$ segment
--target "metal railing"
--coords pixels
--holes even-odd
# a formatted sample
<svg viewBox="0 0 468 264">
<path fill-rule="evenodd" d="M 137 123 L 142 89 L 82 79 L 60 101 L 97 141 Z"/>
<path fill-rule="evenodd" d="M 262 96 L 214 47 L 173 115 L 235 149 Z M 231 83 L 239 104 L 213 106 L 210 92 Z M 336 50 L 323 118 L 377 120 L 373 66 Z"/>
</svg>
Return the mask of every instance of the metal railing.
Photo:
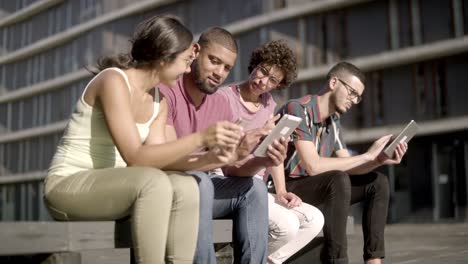
<svg viewBox="0 0 468 264">
<path fill-rule="evenodd" d="M 16 12 L 11 14 L 0 20 L 0 28 L 16 23 L 20 22 L 29 18 L 53 6 L 63 2 L 65 0 L 40 0 Z"/>
</svg>

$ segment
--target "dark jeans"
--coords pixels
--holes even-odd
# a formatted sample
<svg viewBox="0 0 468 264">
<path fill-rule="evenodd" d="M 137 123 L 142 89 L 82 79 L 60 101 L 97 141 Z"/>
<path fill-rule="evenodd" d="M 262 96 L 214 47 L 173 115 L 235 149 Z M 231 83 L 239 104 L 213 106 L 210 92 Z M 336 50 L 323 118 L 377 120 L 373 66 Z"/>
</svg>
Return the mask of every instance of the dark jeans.
<svg viewBox="0 0 468 264">
<path fill-rule="evenodd" d="M 389 197 L 389 186 L 387 177 L 381 173 L 373 172 L 362 175 L 355 175 L 349 176 L 346 172 L 340 171 L 330 171 L 314 176 L 295 178 L 287 178 L 286 186 L 288 191 L 292 192 L 299 196 L 304 202 L 311 204 L 321 209 L 325 219 L 325 224 L 323 228 L 325 243 L 322 258 L 325 263 L 348 263 L 347 252 L 346 221 L 349 213 L 350 205 L 358 202 L 365 201 L 364 205 L 362 219 L 362 227 L 364 238 L 364 260 L 384 257 L 384 229 L 387 216 Z"/>
<path fill-rule="evenodd" d="M 261 264 L 266 263 L 267 258 L 268 228 L 268 202 L 267 189 L 264 182 L 253 177 L 228 177 L 217 175 L 208 176 L 207 174 L 193 171 L 187 172 L 194 176 L 198 181 L 200 193 L 200 214 L 198 238 L 194 261 L 195 264 L 215 264 L 216 260 L 213 245 L 212 219 L 233 219 L 233 225 L 234 259 L 233 263 L 238 264 Z"/>
</svg>

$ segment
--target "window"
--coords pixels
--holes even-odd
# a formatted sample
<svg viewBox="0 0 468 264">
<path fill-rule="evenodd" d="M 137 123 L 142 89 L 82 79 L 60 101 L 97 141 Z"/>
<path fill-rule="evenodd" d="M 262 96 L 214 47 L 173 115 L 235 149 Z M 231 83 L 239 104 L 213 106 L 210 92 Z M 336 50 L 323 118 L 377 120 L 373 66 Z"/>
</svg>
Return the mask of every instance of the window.
<svg viewBox="0 0 468 264">
<path fill-rule="evenodd" d="M 404 66 L 400 66 L 383 70 L 381 74 L 382 95 L 383 99 L 382 105 L 383 109 L 382 110 L 384 115 L 383 122 L 385 125 L 406 123 L 410 119 L 415 119 L 414 115 L 415 113 L 414 105 L 415 99 L 414 93 L 411 92 L 413 83 L 412 80 L 412 65 L 406 65 Z M 394 111 L 396 106 L 398 106 L 398 111 Z"/>
<path fill-rule="evenodd" d="M 454 36 L 453 21 L 452 10 L 451 5 L 451 1 L 419 1 L 420 6 L 421 24 L 422 34 L 424 43 L 450 38 Z"/>
<path fill-rule="evenodd" d="M 0 176 L 5 175 L 7 174 L 6 169 L 4 164 L 6 163 L 5 146 L 5 144 L 0 144 Z M 1 186 L 0 189 L 1 191 Z"/>
<path fill-rule="evenodd" d="M 236 64 L 239 64 L 241 74 L 240 79 L 243 80 L 248 77 L 248 67 L 251 53 L 254 49 L 258 47 L 259 43 L 263 43 L 260 40 L 260 36 L 259 31 L 255 30 L 255 31 L 248 32 L 238 36 L 237 38 L 239 46 L 239 51 L 238 58 L 239 58 Z M 226 83 L 235 81 L 233 78 L 234 76 L 230 74 Z"/>
<path fill-rule="evenodd" d="M 3 103 L 1 104 L 0 105 L 0 135 L 3 133 L 7 132 L 9 128 L 8 127 L 8 112 L 9 114 L 8 107 L 8 103 Z"/>
<path fill-rule="evenodd" d="M 447 111 L 450 116 L 459 116 L 468 114 L 468 108 L 466 102 L 467 97 L 468 99 L 468 89 L 465 88 L 468 81 L 468 74 L 466 74 L 466 70 L 468 67 L 468 54 L 466 53 L 460 55 L 451 57 L 446 59 L 446 74 L 447 96 Z"/>
<path fill-rule="evenodd" d="M 416 97 L 415 103 L 416 109 L 416 114 L 418 117 L 418 119 L 422 118 L 426 113 L 426 108 L 427 102 L 426 104 L 427 96 L 427 91 L 425 83 L 425 70 L 424 65 L 420 63 L 413 66 L 413 85 Z"/>
<path fill-rule="evenodd" d="M 464 1 L 462 2 L 463 10 L 463 16 L 464 24 L 463 22 L 464 28 L 464 33 L 465 35 L 468 34 L 468 2 Z"/>
<path fill-rule="evenodd" d="M 345 17 L 345 10 L 340 10 L 332 13 L 327 13 L 324 19 L 323 27 L 324 41 L 324 50 L 326 58 L 326 63 L 330 64 L 338 61 L 342 59 L 347 56 L 347 51 L 345 35 L 345 30 L 344 26 L 346 22 Z"/>
<path fill-rule="evenodd" d="M 371 74 L 370 78 L 374 85 L 373 86 L 373 96 L 372 100 L 373 110 L 373 122 L 372 122 L 374 126 L 379 126 L 384 124 L 385 113 L 384 112 L 384 94 L 383 90 L 382 73 L 378 71 Z"/>
<path fill-rule="evenodd" d="M 11 103 L 12 107 L 12 113 L 11 111 L 12 118 L 11 116 L 12 123 L 10 129 L 12 130 L 16 130 L 20 129 L 20 125 L 19 123 L 21 119 L 20 106 L 18 101 L 16 101 Z"/>
<path fill-rule="evenodd" d="M 345 34 L 341 40 L 342 50 L 338 53 L 343 57 L 356 57 L 374 54 L 390 49 L 390 40 L 388 10 L 388 3 L 385 1 L 375 1 L 370 3 L 356 6 L 349 9 L 339 17 L 340 24 L 339 26 L 344 34 Z"/>
<path fill-rule="evenodd" d="M 446 66 L 444 60 L 440 60 L 432 63 L 432 75 L 434 88 L 435 102 L 435 116 L 439 118 L 447 115 L 448 106 L 447 105 L 447 96 L 446 73 Z"/>
<path fill-rule="evenodd" d="M 306 39 L 305 48 L 306 66 L 311 67 L 324 64 L 326 62 L 325 49 L 325 39 L 326 35 L 324 29 L 324 15 L 314 15 L 306 18 Z"/>
</svg>

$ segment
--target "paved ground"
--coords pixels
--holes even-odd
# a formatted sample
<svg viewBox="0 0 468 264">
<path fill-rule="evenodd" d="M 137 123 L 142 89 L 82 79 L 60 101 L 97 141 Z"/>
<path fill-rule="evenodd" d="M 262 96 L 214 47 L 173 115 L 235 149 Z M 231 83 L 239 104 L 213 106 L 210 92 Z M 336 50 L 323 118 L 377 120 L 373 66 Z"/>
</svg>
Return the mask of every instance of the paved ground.
<svg viewBox="0 0 468 264">
<path fill-rule="evenodd" d="M 387 225 L 386 232 L 386 257 L 384 263 L 399 264 L 439 264 L 443 263 L 452 264 L 468 264 L 468 222 L 466 223 L 444 224 L 401 224 Z M 359 226 L 355 226 L 355 230 L 354 234 L 349 236 L 348 254 L 350 259 L 350 264 L 362 264 L 362 233 Z"/>
<path fill-rule="evenodd" d="M 468 222 L 464 223 L 444 224 L 399 224 L 387 225 L 386 232 L 386 251 L 387 255 L 383 263 L 390 264 L 468 264 Z M 362 264 L 362 248 L 363 242 L 361 229 L 360 225 L 354 225 L 354 233 L 348 236 L 348 253 L 351 264 Z M 227 247 L 218 252 L 218 264 L 231 264 L 231 249 Z M 305 264 L 316 263 L 316 258 L 303 258 L 293 261 L 294 264 Z"/>
<path fill-rule="evenodd" d="M 386 244 L 387 256 L 384 261 L 384 264 L 468 264 L 468 222 L 463 223 L 445 224 L 399 224 L 387 225 L 386 232 Z M 350 264 L 362 264 L 362 237 L 359 224 L 354 227 L 354 233 L 348 236 L 349 246 L 348 251 Z M 44 260 L 46 256 L 39 255 L 37 256 L 15 257 L 0 257 L 0 264 L 14 264 L 18 263 L 27 264 L 33 264 L 40 263 Z M 232 249 L 228 246 L 218 251 L 218 264 L 232 264 Z M 295 261 L 294 264 L 318 264 L 315 259 L 304 259 Z M 112 263 L 129 263 L 129 255 L 127 251 L 125 255 L 119 262 Z M 102 263 L 91 260 L 87 262 L 91 264 Z M 222 244 L 217 246 L 221 248 Z"/>
</svg>

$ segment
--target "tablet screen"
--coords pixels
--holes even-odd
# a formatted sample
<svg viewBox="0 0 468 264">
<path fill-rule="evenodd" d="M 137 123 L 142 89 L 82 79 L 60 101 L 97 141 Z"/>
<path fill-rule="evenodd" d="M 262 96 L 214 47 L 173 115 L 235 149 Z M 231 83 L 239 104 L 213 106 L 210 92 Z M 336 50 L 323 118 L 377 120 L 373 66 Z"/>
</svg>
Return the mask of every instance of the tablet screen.
<svg viewBox="0 0 468 264">
<path fill-rule="evenodd" d="M 404 142 L 408 143 L 412 137 L 417 133 L 418 127 L 417 123 L 413 120 L 411 120 L 408 124 L 398 136 L 384 149 L 384 152 L 388 157 L 393 158 L 395 150 L 398 144 Z"/>
<path fill-rule="evenodd" d="M 301 122 L 302 118 L 291 115 L 285 114 L 276 125 L 274 129 L 264 139 L 258 146 L 255 150 L 253 154 L 259 157 L 266 157 L 267 149 L 270 144 L 275 140 L 279 139 L 281 137 L 288 138 Z"/>
</svg>

